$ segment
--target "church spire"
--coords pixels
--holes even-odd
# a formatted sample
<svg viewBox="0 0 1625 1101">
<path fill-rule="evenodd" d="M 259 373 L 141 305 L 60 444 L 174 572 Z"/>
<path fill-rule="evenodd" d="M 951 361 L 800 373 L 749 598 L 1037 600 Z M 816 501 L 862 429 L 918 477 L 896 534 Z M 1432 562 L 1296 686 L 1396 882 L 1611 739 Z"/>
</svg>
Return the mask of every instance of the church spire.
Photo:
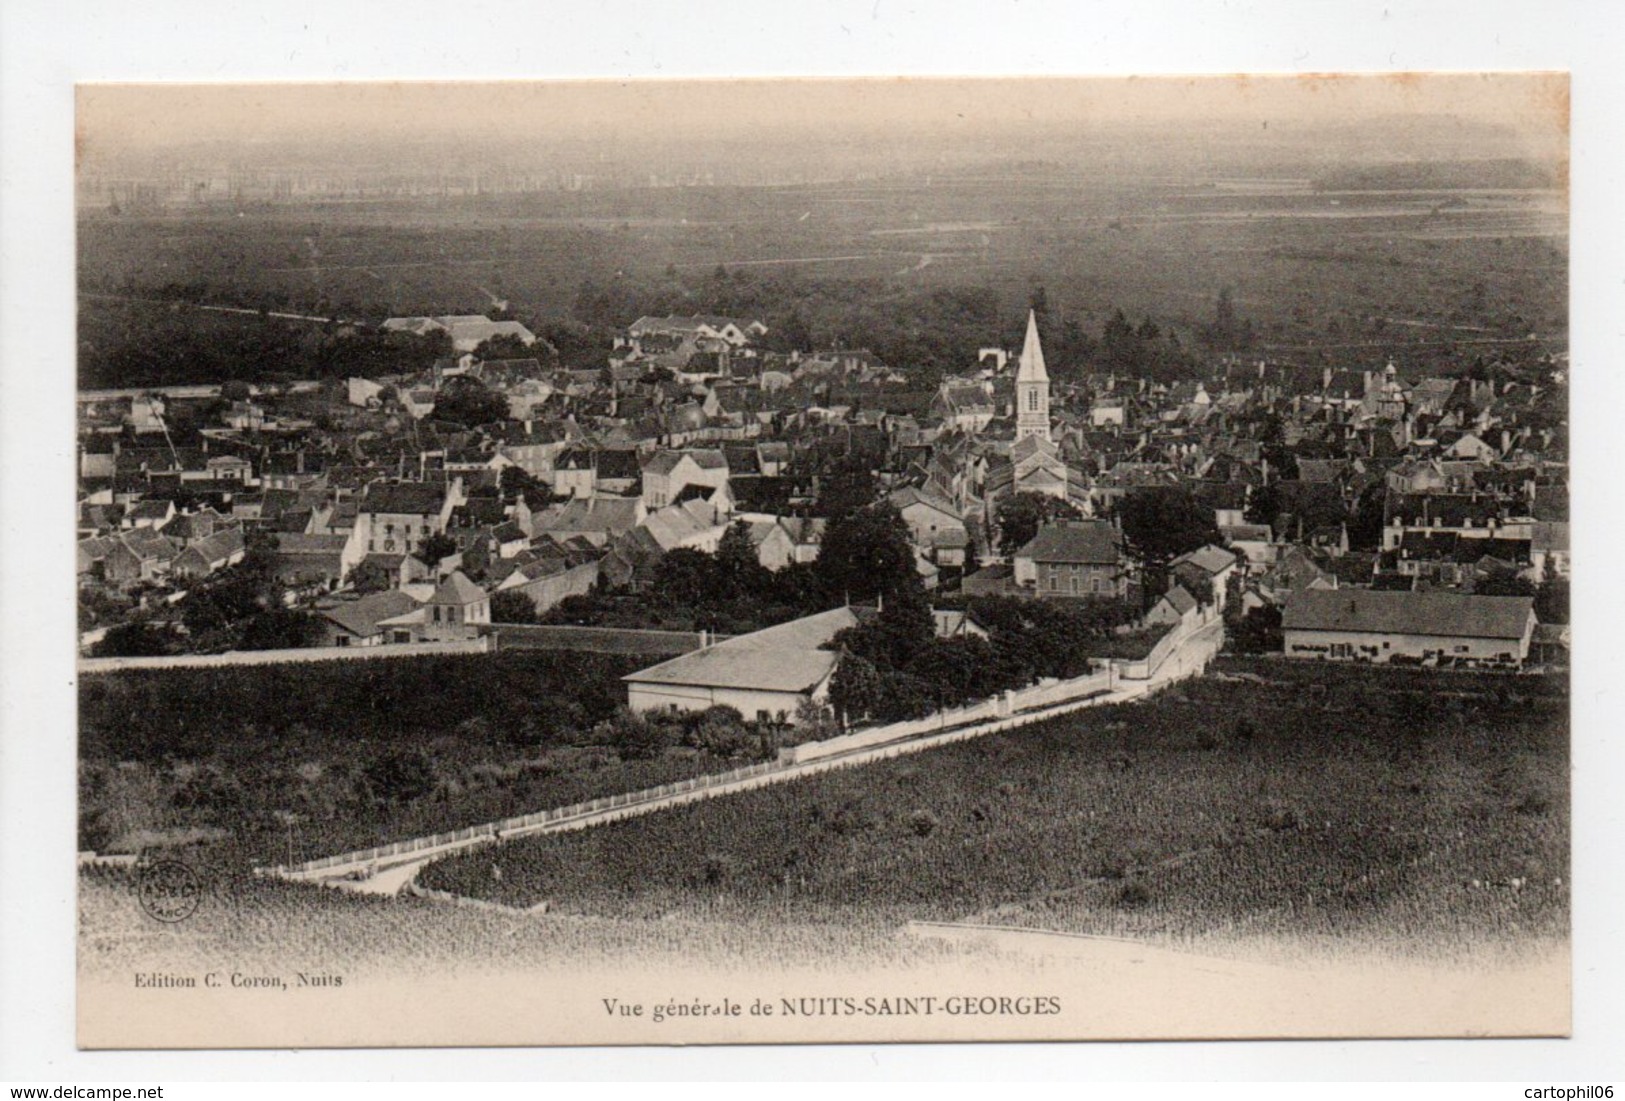
<svg viewBox="0 0 1625 1101">
<path fill-rule="evenodd" d="M 1030 309 L 1023 348 L 1016 380 L 1022 382 L 1048 383 L 1049 379 L 1046 369 L 1036 322 L 1036 312 Z"/>
<path fill-rule="evenodd" d="M 1030 310 L 1025 341 L 1015 381 L 1015 395 L 1017 404 L 1016 435 L 1018 439 L 1037 435 L 1047 441 L 1051 440 L 1049 419 L 1050 387 L 1037 328 L 1035 312 Z"/>
</svg>

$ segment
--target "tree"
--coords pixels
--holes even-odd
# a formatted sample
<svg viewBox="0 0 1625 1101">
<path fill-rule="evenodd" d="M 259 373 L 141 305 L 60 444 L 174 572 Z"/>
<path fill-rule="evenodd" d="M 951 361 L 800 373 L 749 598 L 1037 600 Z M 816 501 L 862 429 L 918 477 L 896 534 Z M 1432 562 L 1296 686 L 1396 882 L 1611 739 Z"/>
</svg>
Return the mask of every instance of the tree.
<svg viewBox="0 0 1625 1101">
<path fill-rule="evenodd" d="M 434 413 L 436 419 L 472 427 L 499 422 L 508 418 L 507 398 L 492 390 L 478 379 L 465 375 L 454 377 L 437 394 Z"/>
<path fill-rule="evenodd" d="M 1535 611 L 1539 622 L 1547 624 L 1568 624 L 1570 619 L 1570 581 L 1554 577 L 1540 584 L 1535 596 Z"/>
<path fill-rule="evenodd" d="M 1057 365 L 1075 374 L 1081 371 L 1083 364 L 1095 357 L 1094 343 L 1085 331 L 1077 317 L 1069 316 L 1062 321 L 1056 343 L 1055 358 Z"/>
<path fill-rule="evenodd" d="M 215 635 L 217 641 L 263 611 L 281 607 L 283 586 L 274 573 L 275 553 L 268 535 L 256 532 L 249 536 L 242 561 L 194 584 L 181 606 L 182 621 L 194 638 Z"/>
<path fill-rule="evenodd" d="M 459 548 L 454 538 L 444 533 L 435 533 L 421 543 L 415 556 L 431 567 L 437 567 L 442 560 L 458 553 Z"/>
<path fill-rule="evenodd" d="M 805 740 L 811 741 L 825 739 L 842 733 L 840 723 L 832 708 L 809 697 L 803 699 L 798 703 L 794 718 L 797 733 Z"/>
<path fill-rule="evenodd" d="M 616 749 L 624 759 L 652 759 L 658 757 L 672 742 L 672 731 L 666 726 L 646 716 L 623 708 L 613 719 L 601 725 L 599 732 L 604 741 Z"/>
<path fill-rule="evenodd" d="M 935 624 L 929 600 L 918 577 L 915 573 L 904 583 L 885 594 L 879 614 L 869 628 L 880 645 L 873 655 L 897 670 L 909 669 L 935 638 Z"/>
<path fill-rule="evenodd" d="M 1253 524 L 1273 525 L 1285 510 L 1286 504 L 1280 489 L 1274 484 L 1254 488 L 1249 495 L 1244 512 L 1244 519 Z"/>
<path fill-rule="evenodd" d="M 947 639 L 934 639 L 917 654 L 907 670 L 932 687 L 944 706 L 953 706 L 968 699 L 986 698 L 1020 683 L 1019 673 L 1013 674 L 987 639 L 971 635 Z"/>
<path fill-rule="evenodd" d="M 1144 363 L 1144 353 L 1142 344 L 1121 309 L 1116 309 L 1103 326 L 1101 346 L 1101 352 L 1107 369 L 1116 373 L 1134 375 L 1138 374 Z"/>
<path fill-rule="evenodd" d="M 1353 516 L 1348 523 L 1350 549 L 1367 551 L 1379 548 L 1385 519 L 1386 487 L 1382 482 L 1375 482 L 1363 490 L 1356 504 Z"/>
<path fill-rule="evenodd" d="M 1229 627 L 1229 642 L 1235 652 L 1243 654 L 1278 652 L 1283 648 L 1282 612 L 1278 607 L 1267 604 L 1250 609 Z"/>
<path fill-rule="evenodd" d="M 535 606 L 531 599 L 518 591 L 510 589 L 496 592 L 491 597 L 491 618 L 493 623 L 527 624 L 535 622 L 536 618 Z"/>
<path fill-rule="evenodd" d="M 543 324 L 537 331 L 539 337 L 556 350 L 559 364 L 565 368 L 578 369 L 600 367 L 611 349 L 613 340 L 610 327 L 597 331 L 579 321 L 561 320 Z M 530 354 L 537 352 L 533 346 Z"/>
<path fill-rule="evenodd" d="M 324 637 L 320 622 L 315 616 L 305 612 L 283 608 L 272 608 L 252 616 L 246 623 L 238 647 L 245 650 L 294 649 L 319 645 Z"/>
<path fill-rule="evenodd" d="M 483 584 L 490 564 L 490 554 L 489 545 L 482 541 L 477 541 L 462 552 L 459 567 L 465 575 L 477 583 Z"/>
<path fill-rule="evenodd" d="M 661 602 L 674 607 L 696 607 L 709 602 L 716 594 L 719 584 L 716 556 L 694 548 L 677 547 L 663 555 L 656 565 L 654 590 Z"/>
<path fill-rule="evenodd" d="M 551 486 L 535 477 L 518 465 L 502 467 L 498 476 L 498 489 L 505 501 L 521 496 L 532 511 L 539 511 L 560 498 L 555 495 Z"/>
<path fill-rule="evenodd" d="M 860 510 L 829 524 L 815 565 L 823 578 L 825 591 L 856 601 L 891 595 L 903 589 L 920 585 L 908 529 L 894 506 L 886 501 Z"/>
<path fill-rule="evenodd" d="M 475 358 L 482 361 L 493 360 L 533 358 L 532 348 L 524 342 L 522 338 L 514 334 L 500 334 L 491 337 L 479 344 L 473 351 Z"/>
<path fill-rule="evenodd" d="M 830 683 L 829 699 L 844 727 L 865 719 L 881 706 L 882 678 L 875 664 L 867 659 L 850 653 L 843 653 Z"/>
<path fill-rule="evenodd" d="M 1000 502 L 996 514 L 996 519 L 1000 532 L 999 547 L 1004 554 L 1010 555 L 1034 538 L 1044 524 L 1067 519 L 1082 519 L 1082 513 L 1067 500 L 1050 495 L 1026 492 L 1007 497 Z"/>
<path fill-rule="evenodd" d="M 1213 605 L 1216 596 L 1213 583 L 1209 576 L 1193 574 L 1189 576 L 1181 576 L 1180 583 L 1197 602 L 1199 606 L 1205 608 Z"/>
<path fill-rule="evenodd" d="M 351 584 L 355 592 L 362 595 L 385 591 L 395 587 L 396 573 L 380 563 L 364 561 L 356 566 L 350 576 Z"/>
<path fill-rule="evenodd" d="M 112 627 L 92 649 L 92 657 L 118 657 L 163 656 L 173 653 L 180 648 L 181 638 L 171 626 L 139 622 Z"/>
<path fill-rule="evenodd" d="M 1167 564 L 1174 558 L 1208 544 L 1222 542 L 1212 511 L 1204 506 L 1188 491 L 1174 487 L 1158 487 L 1129 493 L 1120 503 L 1119 517 L 1130 554 L 1139 561 L 1145 571 L 1147 598 L 1157 597 L 1167 590 Z"/>
<path fill-rule="evenodd" d="M 763 595 L 768 586 L 770 571 L 761 565 L 758 552 L 752 539 L 750 524 L 741 520 L 730 525 L 720 540 L 715 556 L 716 574 L 723 595 L 727 598 L 751 597 Z"/>
<path fill-rule="evenodd" d="M 873 504 L 879 494 L 879 482 L 867 464 L 844 463 L 826 478 L 819 492 L 816 505 L 819 514 L 833 521 L 842 519 Z"/>
</svg>

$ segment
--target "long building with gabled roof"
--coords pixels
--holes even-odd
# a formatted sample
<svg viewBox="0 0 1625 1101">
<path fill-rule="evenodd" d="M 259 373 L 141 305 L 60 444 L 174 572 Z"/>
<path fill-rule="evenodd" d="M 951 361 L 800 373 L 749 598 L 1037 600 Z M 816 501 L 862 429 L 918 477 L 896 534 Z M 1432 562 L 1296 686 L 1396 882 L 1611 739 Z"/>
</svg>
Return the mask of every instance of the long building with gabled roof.
<svg viewBox="0 0 1625 1101">
<path fill-rule="evenodd" d="M 1342 588 L 1297 590 L 1288 598 L 1283 614 L 1284 651 L 1291 658 L 1389 663 L 1397 660 L 1414 663 L 1519 666 L 1527 659 L 1536 621 L 1532 597 L 1476 595 L 1437 591 L 1427 592 Z"/>
</svg>

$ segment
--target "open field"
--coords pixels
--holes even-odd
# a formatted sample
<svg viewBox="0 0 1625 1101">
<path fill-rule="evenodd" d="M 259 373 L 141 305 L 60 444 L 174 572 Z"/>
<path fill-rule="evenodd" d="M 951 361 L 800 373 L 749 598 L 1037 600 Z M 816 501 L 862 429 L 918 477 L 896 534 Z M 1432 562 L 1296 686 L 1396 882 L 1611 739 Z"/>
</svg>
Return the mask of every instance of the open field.
<svg viewBox="0 0 1625 1101">
<path fill-rule="evenodd" d="M 527 839 L 428 866 L 422 884 L 520 907 L 547 901 L 555 913 L 650 923 L 698 920 L 750 923 L 773 913 L 789 924 L 823 924 L 875 938 L 911 919 L 979 922 L 1139 938 L 1174 947 L 1221 953 L 1266 944 L 1276 951 L 1371 951 L 1436 958 L 1563 940 L 1568 928 L 1567 692 L 1558 680 L 1222 661 L 1219 676 L 1192 682 L 1143 703 L 1101 708 L 1027 730 L 573 834 Z"/>
<path fill-rule="evenodd" d="M 1325 346 L 1334 357 L 1368 360 L 1391 346 L 1431 360 L 1445 354 L 1438 341 L 1502 339 L 1534 332 L 1559 341 L 1566 331 L 1567 214 L 1561 192 L 1531 189 L 1321 191 L 1300 180 L 1148 180 L 1136 186 L 1055 172 L 1019 178 L 963 175 L 856 184 L 559 192 L 412 201 L 177 209 L 163 214 L 83 214 L 79 234 L 80 290 L 379 320 L 388 314 L 484 311 L 496 296 L 532 322 L 570 316 L 582 282 L 652 285 L 667 277 L 689 280 L 721 266 L 783 285 L 770 299 L 791 310 L 797 284 L 830 279 L 874 281 L 898 291 L 989 286 L 998 299 L 998 315 L 1016 319 L 1034 283 L 1046 285 L 1051 305 L 1093 332 L 1114 307 L 1185 330 L 1209 319 L 1220 287 L 1232 287 L 1239 313 L 1256 322 L 1268 343 Z M 82 300 L 84 333 L 95 334 L 81 364 L 82 385 L 111 385 L 111 343 L 139 337 L 150 319 L 111 316 L 120 304 L 89 296 Z M 216 315 L 212 324 L 254 326 L 259 317 Z M 1013 319 L 1009 332 L 988 332 L 985 339 L 1019 340 Z M 848 343 L 873 341 L 873 333 L 843 332 Z"/>
<path fill-rule="evenodd" d="M 963 956 L 966 950 L 938 942 L 900 939 L 895 928 L 866 933 L 812 922 L 788 929 L 774 913 L 750 921 L 713 922 L 702 915 L 656 923 L 567 915 L 536 915 L 405 897 L 387 898 L 277 880 L 258 880 L 194 857 L 205 890 L 197 913 L 186 922 L 165 925 L 145 917 L 138 906 L 132 873 L 120 868 L 86 868 L 79 877 L 80 967 L 90 973 L 126 975 L 137 969 L 285 969 L 302 965 L 343 970 L 355 976 L 386 975 L 395 978 L 468 971 L 631 968 L 653 963 L 745 971 L 764 965 L 814 965 L 827 958 L 830 945 L 838 940 L 848 957 L 929 970 L 944 959 Z"/>
</svg>

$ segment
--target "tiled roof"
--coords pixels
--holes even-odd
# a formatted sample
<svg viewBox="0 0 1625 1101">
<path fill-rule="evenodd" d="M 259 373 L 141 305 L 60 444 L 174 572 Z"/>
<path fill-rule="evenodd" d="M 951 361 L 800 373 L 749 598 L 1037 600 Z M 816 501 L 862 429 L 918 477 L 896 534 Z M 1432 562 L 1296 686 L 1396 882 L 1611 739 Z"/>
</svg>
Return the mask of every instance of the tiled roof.
<svg viewBox="0 0 1625 1101">
<path fill-rule="evenodd" d="M 1055 562 L 1106 565 L 1118 564 L 1121 554 L 1121 534 L 1107 521 L 1074 521 L 1043 526 L 1036 536 L 1017 552 L 1015 557 L 1031 559 L 1038 562 Z"/>
<path fill-rule="evenodd" d="M 275 534 L 277 552 L 283 554 L 312 555 L 334 555 L 341 554 L 348 543 L 349 537 L 344 535 L 328 535 L 281 532 Z"/>
<path fill-rule="evenodd" d="M 1169 566 L 1174 567 L 1184 564 L 1191 564 L 1210 574 L 1215 575 L 1236 564 L 1236 557 L 1232 552 L 1212 545 L 1206 545 L 1172 560 Z"/>
<path fill-rule="evenodd" d="M 147 528 L 143 528 L 125 534 L 120 538 L 125 548 L 139 559 L 156 559 L 168 560 L 174 558 L 179 552 L 179 548 L 173 541 Z"/>
<path fill-rule="evenodd" d="M 542 518 L 535 522 L 536 530 L 566 535 L 577 532 L 600 532 L 617 533 L 631 530 L 637 525 L 639 501 L 635 498 L 591 498 L 571 500 L 556 513 Z"/>
<path fill-rule="evenodd" d="M 363 496 L 359 511 L 375 514 L 438 515 L 445 500 L 445 490 L 443 486 L 425 483 L 375 483 L 368 486 Z"/>
<path fill-rule="evenodd" d="M 627 682 L 677 684 L 801 693 L 814 687 L 831 674 L 839 658 L 835 652 L 819 649 L 839 632 L 859 622 L 850 608 L 843 607 L 735 638 L 691 653 L 627 676 Z"/>
<path fill-rule="evenodd" d="M 454 570 L 436 589 L 428 603 L 439 605 L 465 605 L 478 602 L 485 599 L 485 592 L 459 570 Z"/>
<path fill-rule="evenodd" d="M 1361 589 L 1305 590 L 1294 593 L 1288 600 L 1283 615 L 1283 629 L 1401 634 L 1441 637 L 1520 639 L 1528 626 L 1533 606 L 1532 597 L 1477 596 L 1443 592 L 1393 592 Z"/>
<path fill-rule="evenodd" d="M 354 635 L 365 637 L 378 633 L 378 623 L 413 610 L 419 604 L 409 594 L 397 589 L 368 594 L 357 600 L 343 602 L 332 608 L 319 610 L 319 614 Z"/>
<path fill-rule="evenodd" d="M 189 549 L 194 551 L 206 561 L 211 562 L 221 561 L 244 550 L 244 537 L 241 527 L 232 527 L 214 533 L 193 543 Z"/>
<path fill-rule="evenodd" d="M 1185 615 L 1197 606 L 1197 600 L 1181 585 L 1176 585 L 1165 594 L 1168 601 L 1178 614 Z"/>
</svg>

